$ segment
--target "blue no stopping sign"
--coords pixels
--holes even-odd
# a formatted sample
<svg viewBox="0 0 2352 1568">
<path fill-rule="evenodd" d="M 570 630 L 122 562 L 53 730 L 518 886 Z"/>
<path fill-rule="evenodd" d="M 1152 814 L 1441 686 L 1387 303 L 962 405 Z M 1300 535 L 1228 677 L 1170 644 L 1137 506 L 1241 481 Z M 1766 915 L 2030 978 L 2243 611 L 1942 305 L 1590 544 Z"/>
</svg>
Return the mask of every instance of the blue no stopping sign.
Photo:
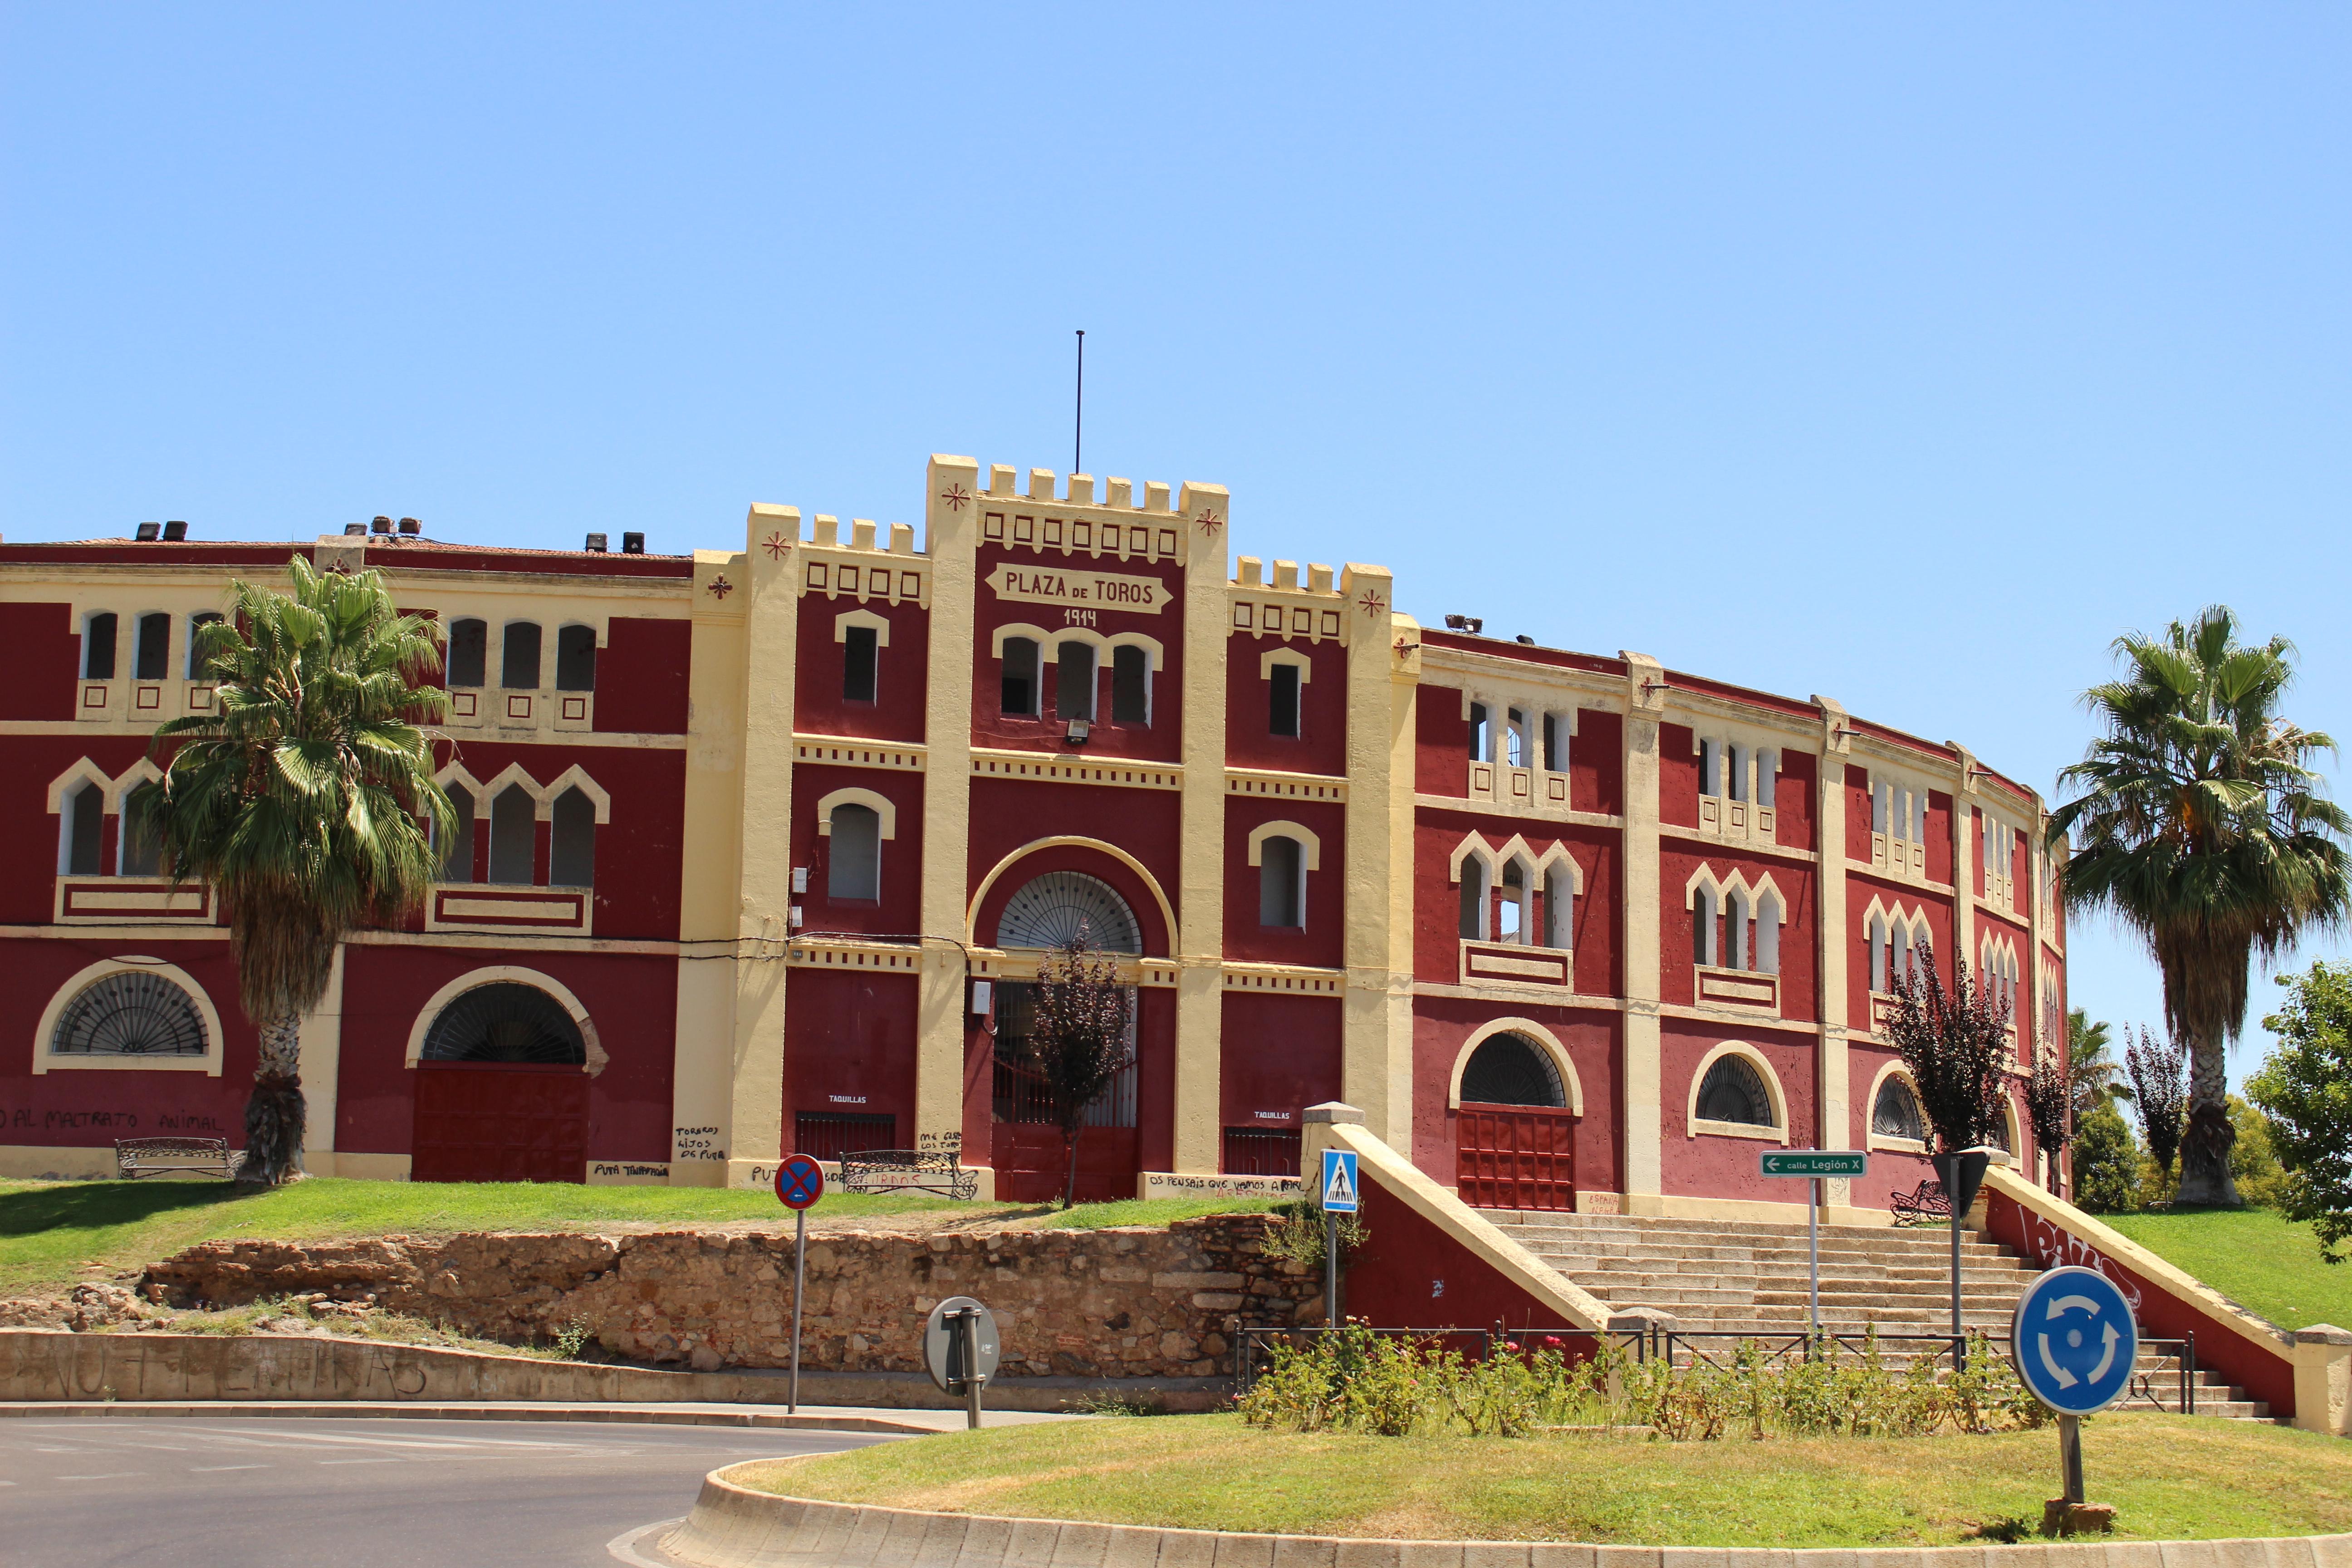
<svg viewBox="0 0 2352 1568">
<path fill-rule="evenodd" d="M 2092 1268 L 2072 1266 L 2053 1268 L 2032 1281 L 2019 1300 L 2012 1320 L 2012 1358 L 2027 1390 L 2061 1415 L 2088 1415 L 2111 1405 L 2126 1392 L 2138 1354 L 2138 1329 L 2129 1303 L 2115 1282 Z"/>
</svg>

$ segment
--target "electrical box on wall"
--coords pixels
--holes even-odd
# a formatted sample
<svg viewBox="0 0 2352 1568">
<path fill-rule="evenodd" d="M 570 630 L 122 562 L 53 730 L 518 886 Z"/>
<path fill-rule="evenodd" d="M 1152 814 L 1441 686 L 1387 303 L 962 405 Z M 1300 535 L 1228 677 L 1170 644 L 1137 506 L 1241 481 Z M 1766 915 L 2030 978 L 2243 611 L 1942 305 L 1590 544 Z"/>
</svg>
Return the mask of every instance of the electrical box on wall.
<svg viewBox="0 0 2352 1568">
<path fill-rule="evenodd" d="M 988 981 L 973 981 L 971 989 L 971 1012 L 976 1016 L 988 1016 L 992 1007 L 992 983 Z"/>
<path fill-rule="evenodd" d="M 803 927 L 804 921 L 804 910 L 802 906 L 793 905 L 789 911 L 789 924 L 792 929 L 797 930 Z"/>
<path fill-rule="evenodd" d="M 809 868 L 805 867 L 794 867 L 792 872 L 792 891 L 795 894 L 804 894 L 808 891 L 809 875 Z"/>
</svg>

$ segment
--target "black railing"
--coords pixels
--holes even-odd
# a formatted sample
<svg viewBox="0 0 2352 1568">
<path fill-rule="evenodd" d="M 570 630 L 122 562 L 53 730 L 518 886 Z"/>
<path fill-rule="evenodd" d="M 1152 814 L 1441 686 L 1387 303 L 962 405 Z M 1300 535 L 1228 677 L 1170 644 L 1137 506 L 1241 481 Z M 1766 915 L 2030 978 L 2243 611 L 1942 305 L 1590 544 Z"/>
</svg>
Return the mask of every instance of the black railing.
<svg viewBox="0 0 2352 1568">
<path fill-rule="evenodd" d="M 1664 1357 L 1671 1367 L 1702 1363 L 1722 1368 L 1737 1358 L 1742 1345 L 1753 1342 L 1767 1363 L 1790 1360 L 1859 1360 L 1877 1350 L 1888 1360 L 1908 1365 L 1925 1349 L 1939 1363 L 1957 1365 L 1966 1358 L 1968 1334 L 1794 1328 L 1773 1324 L 1706 1330 L 1652 1329 L 1650 1354 Z M 2119 1405 L 2143 1404 L 2194 1415 L 2200 1374 L 2193 1332 L 2182 1339 L 2141 1338 L 2138 1349 L 2173 1362 L 2176 1405 L 2167 1407 L 2157 1388 L 2167 1369 L 2134 1370 Z M 1994 1335 L 1985 1335 L 1986 1346 L 1995 1354 L 2008 1355 L 2007 1347 Z"/>
</svg>

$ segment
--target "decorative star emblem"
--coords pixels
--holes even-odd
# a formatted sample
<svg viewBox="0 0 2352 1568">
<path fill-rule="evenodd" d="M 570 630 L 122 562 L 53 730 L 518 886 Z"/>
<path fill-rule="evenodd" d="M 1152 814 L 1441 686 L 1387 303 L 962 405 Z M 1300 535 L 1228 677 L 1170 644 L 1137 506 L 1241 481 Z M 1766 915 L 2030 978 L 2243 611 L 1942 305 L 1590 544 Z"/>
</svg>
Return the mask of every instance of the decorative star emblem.
<svg viewBox="0 0 2352 1568">
<path fill-rule="evenodd" d="M 791 542 L 780 532 L 772 532 L 763 542 L 762 546 L 772 559 L 780 559 L 791 549 Z"/>
<path fill-rule="evenodd" d="M 707 590 L 714 598 L 722 601 L 735 587 L 722 573 L 715 576 L 707 586 Z"/>
<path fill-rule="evenodd" d="M 957 483 L 952 483 L 947 491 L 941 492 L 940 498 L 950 507 L 951 510 L 959 511 L 972 500 L 971 493 Z"/>
<path fill-rule="evenodd" d="M 1197 520 L 1198 525 L 1205 535 L 1213 536 L 1223 525 L 1223 520 L 1215 513 L 1213 510 L 1204 509 Z"/>
<path fill-rule="evenodd" d="M 1369 617 L 1376 617 L 1386 610 L 1386 603 L 1377 591 L 1368 589 L 1358 603 Z"/>
</svg>

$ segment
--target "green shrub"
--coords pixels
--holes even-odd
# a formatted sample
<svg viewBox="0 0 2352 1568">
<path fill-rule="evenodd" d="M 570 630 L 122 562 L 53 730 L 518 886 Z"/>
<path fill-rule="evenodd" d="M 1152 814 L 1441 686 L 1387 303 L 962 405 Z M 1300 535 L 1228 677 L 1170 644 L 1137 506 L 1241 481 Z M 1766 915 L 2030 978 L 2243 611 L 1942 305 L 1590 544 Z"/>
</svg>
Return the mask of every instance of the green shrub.
<svg viewBox="0 0 2352 1568">
<path fill-rule="evenodd" d="M 2094 1213 L 2123 1213 L 2140 1207 L 2143 1154 L 2126 1120 L 2109 1104 L 2102 1102 L 2078 1121 L 2073 1150 L 2074 1196 L 2076 1205 Z"/>
<path fill-rule="evenodd" d="M 1317 1204 L 1300 1201 L 1275 1205 L 1262 1249 L 1265 1256 L 1301 1264 L 1319 1271 L 1326 1264 L 1326 1226 L 1333 1218 Z M 1368 1240 L 1368 1230 L 1356 1213 L 1337 1215 L 1339 1258 L 1344 1266 Z"/>
</svg>

